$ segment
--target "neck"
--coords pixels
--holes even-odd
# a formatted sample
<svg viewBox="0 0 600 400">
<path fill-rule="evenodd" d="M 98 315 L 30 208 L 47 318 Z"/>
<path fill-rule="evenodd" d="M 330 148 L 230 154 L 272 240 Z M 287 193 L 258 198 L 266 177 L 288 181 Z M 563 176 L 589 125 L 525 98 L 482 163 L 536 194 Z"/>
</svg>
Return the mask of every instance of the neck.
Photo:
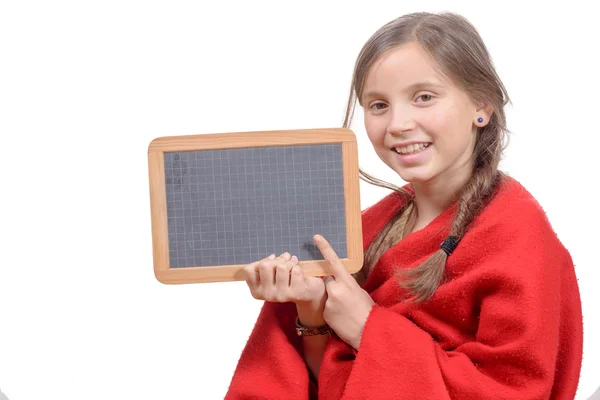
<svg viewBox="0 0 600 400">
<path fill-rule="evenodd" d="M 411 231 L 419 230 L 425 227 L 451 205 L 456 199 L 456 194 L 467 182 L 471 174 L 461 174 L 452 177 L 438 176 L 436 180 L 425 182 L 413 182 L 414 192 L 414 200 L 416 215 L 416 220 Z"/>
</svg>

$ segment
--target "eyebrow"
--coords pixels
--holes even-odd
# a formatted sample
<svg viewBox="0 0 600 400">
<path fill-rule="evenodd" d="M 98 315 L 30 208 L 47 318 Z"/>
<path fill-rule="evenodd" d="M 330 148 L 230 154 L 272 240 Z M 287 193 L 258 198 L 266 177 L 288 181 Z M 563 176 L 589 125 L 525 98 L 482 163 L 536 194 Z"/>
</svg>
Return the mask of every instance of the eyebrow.
<svg viewBox="0 0 600 400">
<path fill-rule="evenodd" d="M 410 92 L 420 88 L 424 88 L 429 87 L 441 89 L 443 85 L 435 83 L 431 81 L 421 81 L 412 84 L 405 88 L 403 92 Z M 362 95 L 364 100 L 370 97 L 383 97 L 381 93 L 377 91 L 370 91 Z"/>
</svg>

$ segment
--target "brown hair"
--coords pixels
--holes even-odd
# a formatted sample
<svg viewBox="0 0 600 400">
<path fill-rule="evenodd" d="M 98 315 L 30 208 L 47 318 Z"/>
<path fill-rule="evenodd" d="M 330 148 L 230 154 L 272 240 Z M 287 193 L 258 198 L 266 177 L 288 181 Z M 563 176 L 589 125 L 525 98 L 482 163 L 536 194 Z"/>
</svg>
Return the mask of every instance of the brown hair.
<svg viewBox="0 0 600 400">
<path fill-rule="evenodd" d="M 467 183 L 456 193 L 457 209 L 449 234 L 459 240 L 463 237 L 468 226 L 491 196 L 503 175 L 497 168 L 507 141 L 507 133 L 504 106 L 510 102 L 507 91 L 496 72 L 489 54 L 478 32 L 466 18 L 449 12 L 435 14 L 420 12 L 402 16 L 384 25 L 370 37 L 361 50 L 356 62 L 343 126 L 349 129 L 357 100 L 362 107 L 361 99 L 365 81 L 371 66 L 387 51 L 409 43 L 417 43 L 432 59 L 441 72 L 448 77 L 476 103 L 485 102 L 492 106 L 493 112 L 488 125 L 478 128 L 474 152 L 473 172 Z M 412 195 L 396 185 L 378 179 L 359 169 L 361 179 L 377 186 L 388 188 L 407 196 L 406 205 L 385 226 L 365 252 L 365 264 L 358 279 L 364 279 L 383 253 L 401 239 L 407 221 L 412 215 L 413 206 Z M 440 248 L 425 262 L 413 269 L 403 269 L 399 271 L 400 284 L 411 292 L 416 303 L 430 298 L 440 284 L 444 275 L 447 254 Z"/>
</svg>

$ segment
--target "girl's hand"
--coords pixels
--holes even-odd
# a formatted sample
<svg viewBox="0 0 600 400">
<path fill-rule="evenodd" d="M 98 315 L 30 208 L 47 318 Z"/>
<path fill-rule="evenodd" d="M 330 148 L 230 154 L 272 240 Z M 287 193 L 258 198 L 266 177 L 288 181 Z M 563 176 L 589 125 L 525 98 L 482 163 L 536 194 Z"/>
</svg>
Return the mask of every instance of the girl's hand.
<svg viewBox="0 0 600 400">
<path fill-rule="evenodd" d="M 328 242 L 321 235 L 315 235 L 314 241 L 329 264 L 332 274 L 324 279 L 327 295 L 323 317 L 328 325 L 334 330 L 339 337 L 354 348 L 358 349 L 365 323 L 374 303 L 369 294 L 361 288 L 344 266 Z"/>
<path fill-rule="evenodd" d="M 321 312 L 324 305 L 326 293 L 323 279 L 316 277 L 304 277 L 301 267 L 298 263 L 298 259 L 287 252 L 276 258 L 272 256 L 268 258 L 250 264 L 243 268 L 244 276 L 252 295 L 255 299 L 273 302 L 293 302 L 297 305 L 299 312 L 309 310 L 313 313 Z M 317 320 L 322 320 L 322 315 L 318 315 L 318 318 L 310 318 Z M 298 315 L 303 323 L 302 316 Z"/>
</svg>

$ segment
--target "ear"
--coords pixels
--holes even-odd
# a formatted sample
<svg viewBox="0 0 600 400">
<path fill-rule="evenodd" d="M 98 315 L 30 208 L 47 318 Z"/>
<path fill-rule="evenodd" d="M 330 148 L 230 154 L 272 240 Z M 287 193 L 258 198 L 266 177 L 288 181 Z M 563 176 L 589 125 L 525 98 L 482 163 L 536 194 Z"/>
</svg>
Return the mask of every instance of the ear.
<svg viewBox="0 0 600 400">
<path fill-rule="evenodd" d="M 478 104 L 473 117 L 475 125 L 479 127 L 483 127 L 488 124 L 492 116 L 493 112 L 493 108 L 491 104 L 487 103 Z M 483 119 L 479 122 L 479 118 Z"/>
</svg>

